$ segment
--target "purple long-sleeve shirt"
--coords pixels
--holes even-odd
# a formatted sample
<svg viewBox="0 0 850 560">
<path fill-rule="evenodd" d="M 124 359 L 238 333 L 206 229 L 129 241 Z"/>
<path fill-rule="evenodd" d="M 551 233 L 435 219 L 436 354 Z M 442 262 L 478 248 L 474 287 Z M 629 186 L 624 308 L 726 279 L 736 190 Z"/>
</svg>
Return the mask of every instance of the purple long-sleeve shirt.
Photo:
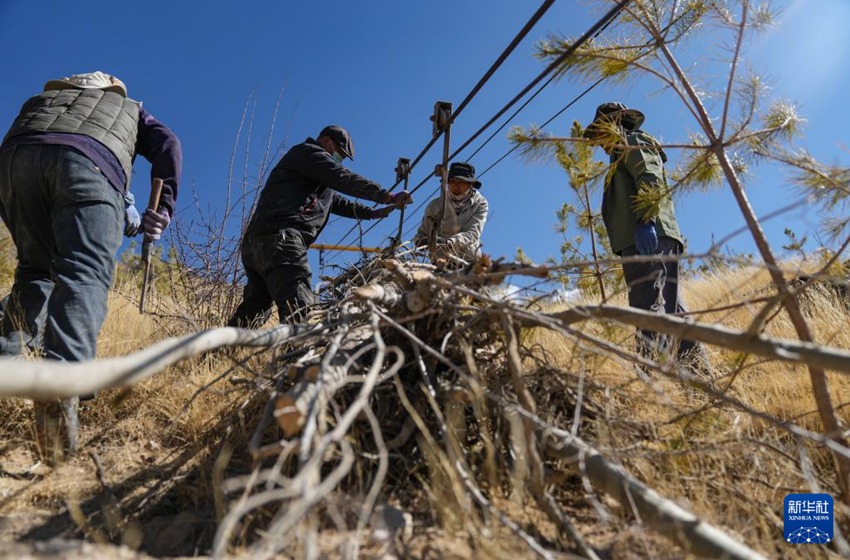
<svg viewBox="0 0 850 560">
<path fill-rule="evenodd" d="M 144 156 L 151 164 L 151 177 L 163 178 L 164 183 L 159 206 L 168 210 L 169 214 L 173 217 L 182 168 L 182 148 L 178 139 L 173 132 L 144 109 L 140 107 L 140 112 L 135 153 Z M 125 187 L 128 183 L 123 169 L 116 156 L 100 142 L 86 135 L 67 133 L 34 133 L 12 137 L 3 144 L 2 148 L 16 144 L 58 144 L 70 146 L 84 154 L 99 168 L 112 186 L 122 194 L 126 194 Z M 144 188 L 136 191 L 146 192 Z"/>
</svg>

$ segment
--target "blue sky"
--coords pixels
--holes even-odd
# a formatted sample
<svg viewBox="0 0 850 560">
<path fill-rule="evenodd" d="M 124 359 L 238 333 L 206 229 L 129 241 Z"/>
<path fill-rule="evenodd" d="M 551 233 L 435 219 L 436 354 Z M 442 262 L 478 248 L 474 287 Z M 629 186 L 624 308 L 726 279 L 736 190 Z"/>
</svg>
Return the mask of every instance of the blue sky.
<svg viewBox="0 0 850 560">
<path fill-rule="evenodd" d="M 200 207 L 222 213 L 232 154 L 236 152 L 233 185 L 238 190 L 244 177 L 250 189 L 262 184 L 260 164 L 270 138 L 271 149 L 299 142 L 332 122 L 347 127 L 354 139 L 357 157 L 349 167 L 389 188 L 398 157 L 414 158 L 431 138 L 429 117 L 437 99 L 458 105 L 540 4 L 514 1 L 402 2 L 385 0 L 305 2 L 148 1 L 119 9 L 113 1 L 40 1 L 37 12 L 27 0 L 0 0 L 0 41 L 5 79 L 0 92 L 0 125 L 5 131 L 25 99 L 40 90 L 46 80 L 97 69 L 120 76 L 136 99 L 180 136 L 185 156 L 177 219 L 185 223 L 194 218 L 192 187 Z M 848 165 L 846 95 L 850 88 L 850 74 L 842 63 L 850 53 L 850 3 L 845 0 L 785 0 L 781 26 L 761 35 L 747 47 L 746 62 L 772 79 L 771 97 L 795 100 L 808 120 L 805 138 L 800 144 L 828 163 Z M 554 231 L 556 209 L 568 198 L 565 173 L 554 165 L 528 165 L 512 155 L 482 178 L 492 212 L 483 237 L 485 253 L 511 257 L 520 246 L 537 262 L 558 254 L 560 239 Z M 545 68 L 533 55 L 533 43 L 554 31 L 578 37 L 601 15 L 586 1 L 559 0 L 462 114 L 452 130 L 452 149 L 458 146 Z M 642 80 L 600 86 L 546 128 L 549 133 L 566 135 L 574 119 L 587 125 L 597 104 L 616 99 L 647 113 L 644 129 L 671 143 L 685 140 L 696 124 L 656 83 Z M 713 237 L 721 238 L 744 225 L 727 187 L 676 199 L 678 218 L 692 254 L 707 250 Z M 758 167 L 747 184 L 756 213 L 763 216 L 799 198 L 781 173 Z M 553 83 L 511 123 L 524 126 L 545 121 L 586 87 L 585 83 L 565 79 Z M 779 252 L 785 226 L 805 236 L 821 218 L 810 206 L 804 205 L 764 225 Z M 471 161 L 481 172 L 509 149 L 504 130 Z M 395 213 L 364 239 L 365 246 L 381 245 L 399 226 Z M 146 200 L 149 168 L 140 157 L 133 177 L 138 199 Z M 327 227 L 320 241 L 335 244 L 354 222 L 339 218 Z M 696 63 L 704 53 L 722 54 L 709 36 L 701 38 L 684 59 Z M 438 144 L 412 173 L 411 184 L 416 185 L 441 157 Z M 749 235 L 732 237 L 728 250 L 740 253 L 755 252 Z M 416 206 L 431 196 L 439 183 L 434 179 L 416 193 Z M 239 131 L 246 102 L 250 105 L 251 125 Z M 337 253 L 328 259 L 341 265 L 355 256 Z M 466 159 L 490 131 L 459 156 Z M 415 227 L 422 210 L 412 216 L 405 230 Z M 709 73 L 711 66 L 696 66 L 695 70 Z M 317 273 L 317 254 L 310 255 Z"/>
</svg>

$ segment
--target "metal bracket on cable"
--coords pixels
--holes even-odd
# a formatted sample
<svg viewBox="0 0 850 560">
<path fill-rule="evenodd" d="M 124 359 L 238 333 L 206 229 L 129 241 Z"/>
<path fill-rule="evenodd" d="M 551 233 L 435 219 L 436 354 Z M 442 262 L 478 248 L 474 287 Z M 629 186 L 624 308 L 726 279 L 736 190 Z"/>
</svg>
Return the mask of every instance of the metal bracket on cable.
<svg viewBox="0 0 850 560">
<path fill-rule="evenodd" d="M 443 155 L 441 164 L 435 169 L 435 173 L 439 173 L 441 178 L 441 195 L 443 199 L 442 210 L 437 220 L 433 225 L 429 235 L 429 254 L 433 255 L 436 248 L 436 238 L 441 227 L 447 208 L 448 199 L 447 193 L 448 162 L 450 145 L 452 110 L 452 102 L 437 101 L 434 107 L 434 114 L 430 117 L 433 124 L 432 134 L 435 138 L 442 132 L 444 136 Z"/>
<path fill-rule="evenodd" d="M 433 123 L 432 130 L 432 136 L 437 137 L 439 133 L 445 129 L 448 131 L 451 119 L 453 106 L 451 102 L 437 101 L 434 106 L 434 112 L 430 119 Z"/>
<path fill-rule="evenodd" d="M 396 183 L 404 182 L 403 192 L 408 192 L 409 176 L 411 168 L 411 160 L 408 158 L 399 158 L 395 169 L 396 175 Z M 400 216 L 397 234 L 391 244 L 390 250 L 393 251 L 401 244 L 402 232 L 404 221 L 406 205 L 402 205 L 400 211 Z"/>
</svg>

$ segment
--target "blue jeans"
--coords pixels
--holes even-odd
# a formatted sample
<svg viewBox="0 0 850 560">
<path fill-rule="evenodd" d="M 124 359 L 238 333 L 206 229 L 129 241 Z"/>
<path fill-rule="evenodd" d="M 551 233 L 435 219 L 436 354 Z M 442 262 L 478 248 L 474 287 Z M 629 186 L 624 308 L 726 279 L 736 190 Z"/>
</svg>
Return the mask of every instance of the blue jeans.
<svg viewBox="0 0 850 560">
<path fill-rule="evenodd" d="M 660 259 L 647 262 L 622 262 L 623 273 L 628 289 L 628 300 L 631 307 L 657 312 L 662 311 L 667 314 L 687 315 L 687 311 L 681 300 L 679 292 L 679 260 L 660 261 Z M 653 348 L 660 343 L 658 333 L 649 330 L 639 329 L 637 343 L 639 353 L 652 358 Z M 663 236 L 658 239 L 657 254 L 664 257 L 679 256 L 683 253 L 682 243 L 675 239 Z M 701 345 L 688 339 L 681 339 L 678 344 L 677 353 L 679 358 L 685 358 L 696 352 L 702 356 L 704 352 Z M 639 256 L 635 245 L 624 248 L 621 257 Z"/>
<path fill-rule="evenodd" d="M 0 335 L 34 342 L 43 331 L 43 350 L 48 359 L 79 361 L 95 358 L 98 333 L 106 316 L 108 291 L 113 281 L 117 251 L 122 240 L 123 218 L 123 198 L 89 159 L 70 146 L 34 144 L 12 146 L 0 152 L 0 215 L 10 231 L 18 252 L 18 263 L 8 306 L 0 328 Z"/>
</svg>

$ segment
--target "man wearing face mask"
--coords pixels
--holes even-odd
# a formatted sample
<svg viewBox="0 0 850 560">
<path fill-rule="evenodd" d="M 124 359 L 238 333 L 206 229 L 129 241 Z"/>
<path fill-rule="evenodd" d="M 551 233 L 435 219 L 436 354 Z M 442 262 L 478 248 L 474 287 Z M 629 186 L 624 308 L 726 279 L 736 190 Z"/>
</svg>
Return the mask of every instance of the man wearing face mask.
<svg viewBox="0 0 850 560">
<path fill-rule="evenodd" d="M 247 227 L 242 242 L 242 259 L 247 279 L 242 301 L 227 324 L 238 327 L 257 327 L 265 323 L 276 304 L 280 321 L 284 322 L 291 315 L 296 320 L 301 320 L 314 300 L 311 284 L 312 276 L 307 257 L 307 250 L 325 226 L 331 213 L 348 218 L 370 220 L 386 217 L 395 209 L 412 202 L 412 198 L 406 191 L 392 194 L 378 184 L 343 167 L 341 162 L 346 158 L 353 159 L 354 147 L 349 133 L 341 127 L 333 125 L 324 128 L 316 139 L 310 138 L 290 149 L 281 159 L 271 173 Z M 343 194 L 387 205 L 376 209 L 346 198 Z"/>
<path fill-rule="evenodd" d="M 448 203 L 444 204 L 442 195 L 431 201 L 426 208 L 421 224 L 414 238 L 415 246 L 423 246 L 428 244 L 430 235 L 435 234 L 436 241 L 435 260 L 442 258 L 456 262 L 457 258 L 470 263 L 480 256 L 481 237 L 488 213 L 488 202 L 479 191 L 482 183 L 475 178 L 475 169 L 470 163 L 456 162 L 450 165 L 447 184 Z"/>
</svg>

